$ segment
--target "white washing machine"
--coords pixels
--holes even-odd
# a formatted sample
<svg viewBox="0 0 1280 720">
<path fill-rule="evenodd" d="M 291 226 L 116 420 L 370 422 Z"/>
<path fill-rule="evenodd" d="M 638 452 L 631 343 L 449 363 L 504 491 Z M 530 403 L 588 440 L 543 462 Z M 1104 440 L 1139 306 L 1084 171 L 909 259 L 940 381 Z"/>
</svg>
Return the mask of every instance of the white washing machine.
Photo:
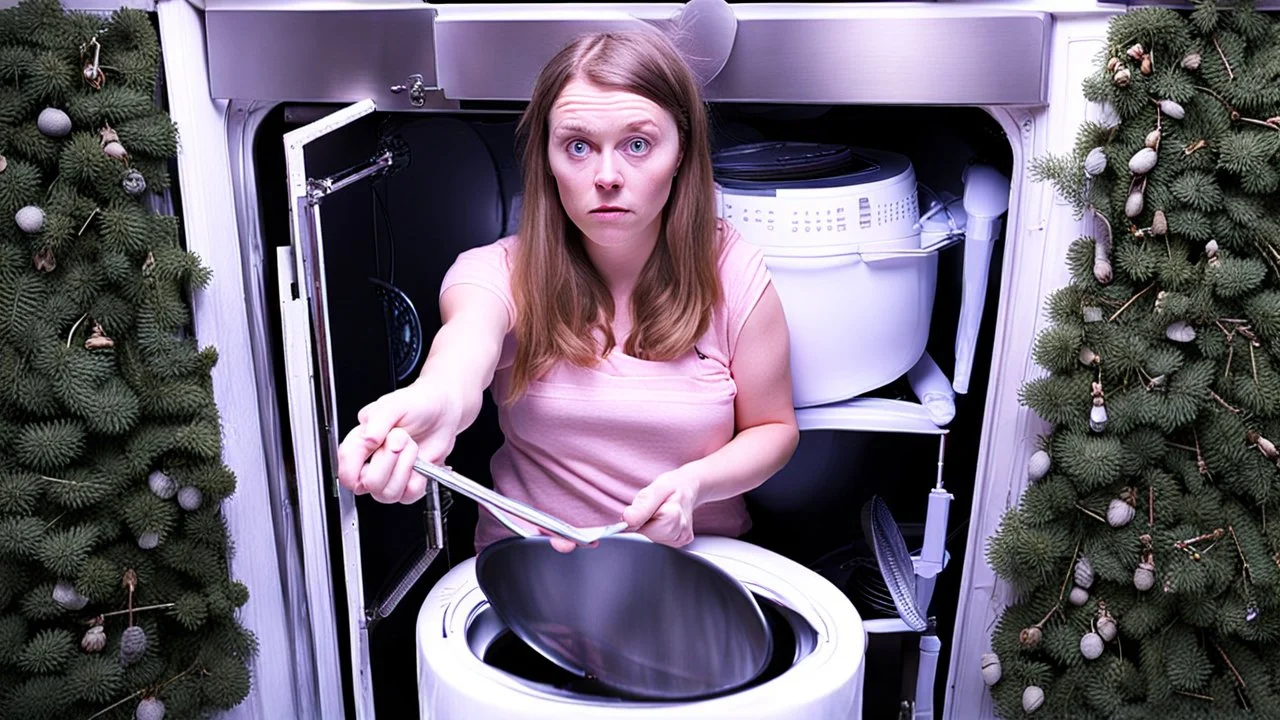
<svg viewBox="0 0 1280 720">
<path fill-rule="evenodd" d="M 677 703 L 628 700 L 609 695 L 550 663 L 509 632 L 488 603 L 477 582 L 474 557 L 456 566 L 433 587 L 419 612 L 417 624 L 418 672 L 420 715 L 425 720 L 480 720 L 517 717 L 526 720 L 661 718 L 750 720 L 754 719 L 857 720 L 861 718 L 863 664 L 866 641 L 861 618 L 849 600 L 836 587 L 816 573 L 780 555 L 737 539 L 707 536 L 698 538 L 685 549 L 713 562 L 743 582 L 758 599 L 775 637 L 775 656 L 769 667 L 752 685 L 735 693 L 702 701 Z"/>
</svg>

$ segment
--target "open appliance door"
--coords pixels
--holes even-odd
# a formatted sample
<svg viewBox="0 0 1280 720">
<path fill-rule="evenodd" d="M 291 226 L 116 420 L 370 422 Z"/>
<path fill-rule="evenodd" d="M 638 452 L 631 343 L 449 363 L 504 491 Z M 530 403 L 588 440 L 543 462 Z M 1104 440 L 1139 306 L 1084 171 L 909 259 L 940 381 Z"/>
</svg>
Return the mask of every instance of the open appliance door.
<svg viewBox="0 0 1280 720">
<path fill-rule="evenodd" d="M 338 486 L 336 475 L 339 435 L 325 261 L 325 248 L 321 207 L 326 197 L 389 169 L 396 160 L 392 150 L 382 150 L 366 162 L 329 177 L 315 178 L 307 170 L 307 145 L 376 111 L 375 101 L 366 98 L 283 135 L 288 186 L 291 245 L 278 249 L 278 276 L 283 347 L 299 520 L 303 543 L 303 559 L 323 717 L 344 717 L 341 648 L 336 631 L 341 622 L 330 566 L 328 504 L 336 496 L 340 532 L 345 624 L 349 639 L 349 662 L 356 719 L 375 717 L 369 651 L 369 628 L 377 608 L 367 608 L 361 563 L 360 532 L 355 495 Z M 439 508 L 438 487 L 428 484 L 427 516 L 432 518 L 427 565 L 443 545 Z"/>
</svg>

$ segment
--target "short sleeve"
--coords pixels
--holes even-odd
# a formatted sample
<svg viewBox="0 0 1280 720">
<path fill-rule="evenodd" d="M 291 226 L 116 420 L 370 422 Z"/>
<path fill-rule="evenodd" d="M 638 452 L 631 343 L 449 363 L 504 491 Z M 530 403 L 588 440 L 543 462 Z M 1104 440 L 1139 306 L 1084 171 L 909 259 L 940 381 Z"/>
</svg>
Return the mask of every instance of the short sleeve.
<svg viewBox="0 0 1280 720">
<path fill-rule="evenodd" d="M 458 255 L 454 263 L 446 273 L 440 287 L 441 296 L 451 287 L 459 285 L 472 285 L 482 287 L 496 295 L 507 309 L 510 326 L 514 325 L 516 314 L 514 299 L 511 289 L 511 255 L 514 248 L 511 238 L 504 238 L 493 243 L 467 250 Z"/>
<path fill-rule="evenodd" d="M 725 318 L 727 325 L 727 348 L 730 361 L 735 356 L 737 341 L 742 329 L 771 281 L 771 277 L 762 252 L 758 247 L 742 239 L 741 234 L 730 224 L 722 219 L 720 226 L 723 245 L 720 263 L 720 275 L 724 292 Z"/>
</svg>

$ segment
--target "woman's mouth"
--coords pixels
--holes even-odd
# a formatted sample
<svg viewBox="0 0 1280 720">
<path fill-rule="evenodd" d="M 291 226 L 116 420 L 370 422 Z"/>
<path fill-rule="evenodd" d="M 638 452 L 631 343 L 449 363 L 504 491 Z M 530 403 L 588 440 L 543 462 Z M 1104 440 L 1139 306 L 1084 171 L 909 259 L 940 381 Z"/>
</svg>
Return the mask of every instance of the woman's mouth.
<svg viewBox="0 0 1280 720">
<path fill-rule="evenodd" d="M 596 218 L 603 220 L 611 220 L 621 218 L 629 213 L 627 209 L 616 206 L 603 205 L 591 210 L 589 214 Z"/>
</svg>

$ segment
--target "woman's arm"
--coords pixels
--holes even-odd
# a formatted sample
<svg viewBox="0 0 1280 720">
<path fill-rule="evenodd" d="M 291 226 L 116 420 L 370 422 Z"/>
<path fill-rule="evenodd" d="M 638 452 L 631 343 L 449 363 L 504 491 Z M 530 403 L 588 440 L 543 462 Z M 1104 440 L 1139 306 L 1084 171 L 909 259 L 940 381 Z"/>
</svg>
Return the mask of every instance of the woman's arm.
<svg viewBox="0 0 1280 720">
<path fill-rule="evenodd" d="M 789 335 L 780 299 L 770 283 L 743 326 L 730 367 L 737 386 L 735 405 L 735 437 L 715 452 L 666 473 L 638 493 L 622 516 L 631 526 L 656 541 L 679 546 L 692 541 L 692 509 L 707 503 L 737 496 L 759 486 L 788 463 L 798 445 L 799 433 L 792 401 Z"/>
<path fill-rule="evenodd" d="M 391 392 L 358 411 L 359 425 L 352 429 L 338 449 L 338 476 L 342 485 L 358 493 L 367 492 L 381 502 L 414 502 L 424 494 L 426 479 L 412 471 L 413 460 L 420 456 L 439 463 L 452 451 L 456 436 L 473 422 L 480 411 L 484 390 L 492 381 L 504 338 L 512 322 L 505 304 L 487 288 L 463 284 L 450 287 L 441 298 L 443 325 L 436 335 L 419 377 L 413 384 Z"/>
<path fill-rule="evenodd" d="M 448 288 L 441 297 L 442 326 L 435 336 L 417 382 L 439 383 L 454 388 L 462 399 L 463 406 L 456 433 L 470 426 L 480 411 L 484 391 L 492 383 L 505 337 L 515 324 L 504 304 L 491 292 L 481 287 L 462 284 Z"/>
<path fill-rule="evenodd" d="M 797 447 L 799 435 L 793 404 L 788 331 L 780 299 L 770 283 L 749 316 L 739 336 L 736 353 L 729 366 L 737 386 L 735 405 L 736 436 L 723 447 L 709 455 L 685 466 L 687 472 L 697 479 L 695 506 L 740 495 L 757 487 L 785 466 Z"/>
</svg>

